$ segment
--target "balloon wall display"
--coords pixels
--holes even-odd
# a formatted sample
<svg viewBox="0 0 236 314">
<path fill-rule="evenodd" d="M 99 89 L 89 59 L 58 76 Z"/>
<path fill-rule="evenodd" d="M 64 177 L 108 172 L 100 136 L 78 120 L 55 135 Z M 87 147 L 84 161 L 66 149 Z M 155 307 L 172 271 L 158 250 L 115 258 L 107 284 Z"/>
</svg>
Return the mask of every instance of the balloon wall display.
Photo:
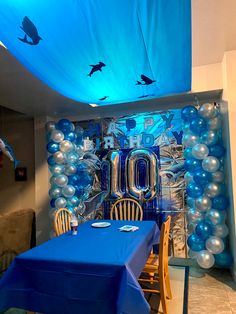
<svg viewBox="0 0 236 314">
<path fill-rule="evenodd" d="M 185 179 L 187 199 L 186 200 L 188 211 L 187 215 L 189 236 L 187 241 L 191 254 L 192 258 L 195 258 L 199 266 L 206 269 L 210 268 L 215 264 L 221 267 L 229 268 L 232 264 L 232 257 L 227 248 L 228 242 L 227 238 L 229 230 L 226 224 L 227 218 L 226 213 L 229 204 L 224 185 L 224 162 L 225 150 L 221 135 L 221 115 L 219 105 L 212 103 L 206 103 L 201 105 L 198 109 L 193 106 L 187 106 L 182 109 L 183 131 L 183 143 L 185 147 L 184 155 L 185 159 Z"/>
</svg>

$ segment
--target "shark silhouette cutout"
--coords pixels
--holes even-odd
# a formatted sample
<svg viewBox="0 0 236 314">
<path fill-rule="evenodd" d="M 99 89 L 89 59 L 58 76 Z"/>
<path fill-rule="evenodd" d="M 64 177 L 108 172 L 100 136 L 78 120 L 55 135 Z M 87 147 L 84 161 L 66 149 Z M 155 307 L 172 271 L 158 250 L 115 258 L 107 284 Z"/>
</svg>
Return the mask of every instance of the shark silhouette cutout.
<svg viewBox="0 0 236 314">
<path fill-rule="evenodd" d="M 100 71 L 102 71 L 102 67 L 103 67 L 107 66 L 102 62 L 97 63 L 99 64 L 94 65 L 90 65 L 92 68 L 89 74 L 87 75 L 91 77 L 93 74 L 94 73 L 98 71 L 102 72 Z"/>
<path fill-rule="evenodd" d="M 157 82 L 154 80 L 152 80 L 146 76 L 142 74 L 141 75 L 141 81 L 137 81 L 136 85 L 149 85 L 153 83 L 153 82 Z"/>
<path fill-rule="evenodd" d="M 25 34 L 24 38 L 17 38 L 21 41 L 30 45 L 37 45 L 42 38 L 38 35 L 38 31 L 36 27 L 30 19 L 26 16 L 25 16 L 22 22 L 22 26 L 19 27 L 25 32 Z M 30 41 L 29 42 L 28 37 L 31 38 L 32 41 Z"/>
<path fill-rule="evenodd" d="M 100 97 L 99 101 L 102 101 L 108 98 L 110 96 L 105 96 L 101 98 Z"/>
</svg>

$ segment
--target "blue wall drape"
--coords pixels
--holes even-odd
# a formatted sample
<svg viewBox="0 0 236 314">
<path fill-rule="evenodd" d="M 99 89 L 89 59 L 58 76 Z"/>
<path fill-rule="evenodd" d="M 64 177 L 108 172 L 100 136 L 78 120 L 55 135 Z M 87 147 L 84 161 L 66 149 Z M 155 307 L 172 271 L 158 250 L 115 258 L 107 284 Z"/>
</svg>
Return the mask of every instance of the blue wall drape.
<svg viewBox="0 0 236 314">
<path fill-rule="evenodd" d="M 1 0 L 0 9 L 1 26 L 0 31 L 0 40 L 4 43 L 11 53 L 41 80 L 60 93 L 77 101 L 102 105 L 118 103 L 158 97 L 164 95 L 188 91 L 191 89 L 191 0 L 68 0 L 64 1 L 60 0 Z"/>
</svg>

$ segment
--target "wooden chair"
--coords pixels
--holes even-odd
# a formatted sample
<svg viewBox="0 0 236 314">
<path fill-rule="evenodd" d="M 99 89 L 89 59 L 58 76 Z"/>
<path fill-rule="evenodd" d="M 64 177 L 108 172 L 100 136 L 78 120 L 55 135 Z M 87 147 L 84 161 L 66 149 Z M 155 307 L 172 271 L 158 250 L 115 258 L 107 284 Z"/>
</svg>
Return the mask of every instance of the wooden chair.
<svg viewBox="0 0 236 314">
<path fill-rule="evenodd" d="M 161 229 L 159 251 L 159 255 L 151 253 L 147 261 L 140 278 L 139 279 L 139 283 L 148 283 L 149 287 L 142 288 L 144 292 L 156 293 L 160 294 L 160 297 L 164 314 L 167 314 L 167 308 L 166 299 L 172 299 L 172 295 L 168 270 L 168 251 L 169 237 L 171 217 L 168 216 L 167 220 L 163 223 Z M 156 283 L 159 283 L 159 290 L 154 288 Z M 144 274 L 148 277 L 142 278 Z"/>
<path fill-rule="evenodd" d="M 54 219 L 54 229 L 57 236 L 58 236 L 70 230 L 71 229 L 70 224 L 72 214 L 71 213 L 68 209 L 64 208 L 62 208 L 57 210 Z"/>
<path fill-rule="evenodd" d="M 5 272 L 8 268 L 14 259 L 17 255 L 17 254 L 18 253 L 13 250 L 9 250 L 7 251 L 3 251 L 0 257 L 0 274 Z"/>
<path fill-rule="evenodd" d="M 110 219 L 113 220 L 142 220 L 143 218 L 143 211 L 141 205 L 135 200 L 128 198 L 124 198 L 117 201 L 113 204 L 111 209 L 110 212 Z"/>
</svg>

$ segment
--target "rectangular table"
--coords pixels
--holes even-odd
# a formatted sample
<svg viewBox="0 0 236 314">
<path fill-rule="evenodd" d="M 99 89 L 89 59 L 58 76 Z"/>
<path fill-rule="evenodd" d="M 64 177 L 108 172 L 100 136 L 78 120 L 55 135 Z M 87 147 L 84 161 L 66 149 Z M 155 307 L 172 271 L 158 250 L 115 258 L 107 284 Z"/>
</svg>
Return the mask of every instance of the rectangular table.
<svg viewBox="0 0 236 314">
<path fill-rule="evenodd" d="M 0 281 L 0 310 L 12 307 L 16 307 L 43 313 L 65 314 L 69 313 L 92 314 L 96 313 L 103 314 L 121 313 L 126 314 L 142 314 L 149 313 L 150 308 L 144 297 L 142 290 L 137 280 L 144 266 L 153 244 L 159 243 L 159 229 L 154 221 L 109 221 L 111 226 L 104 228 L 94 228 L 90 225 L 96 221 L 88 221 L 78 227 L 78 236 L 72 236 L 70 232 L 55 238 L 18 256 Z M 117 229 L 126 224 L 130 224 L 140 227 L 136 232 L 122 232 Z"/>
</svg>

